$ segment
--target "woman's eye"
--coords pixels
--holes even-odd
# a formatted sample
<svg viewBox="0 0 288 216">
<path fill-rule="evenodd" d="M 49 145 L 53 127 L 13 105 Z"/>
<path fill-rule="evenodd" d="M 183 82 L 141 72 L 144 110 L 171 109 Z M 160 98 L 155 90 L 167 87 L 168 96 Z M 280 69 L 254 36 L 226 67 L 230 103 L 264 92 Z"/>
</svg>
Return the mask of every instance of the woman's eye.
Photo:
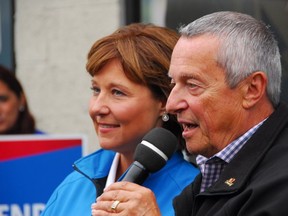
<svg viewBox="0 0 288 216">
<path fill-rule="evenodd" d="M 95 87 L 91 87 L 91 89 L 94 95 L 97 94 L 99 94 L 100 90 L 99 88 Z"/>
<path fill-rule="evenodd" d="M 0 102 L 7 102 L 9 98 L 8 96 L 4 95 L 0 95 Z"/>
<path fill-rule="evenodd" d="M 116 89 L 112 90 L 113 95 L 120 96 L 126 95 L 123 93 L 123 92 Z"/>
</svg>

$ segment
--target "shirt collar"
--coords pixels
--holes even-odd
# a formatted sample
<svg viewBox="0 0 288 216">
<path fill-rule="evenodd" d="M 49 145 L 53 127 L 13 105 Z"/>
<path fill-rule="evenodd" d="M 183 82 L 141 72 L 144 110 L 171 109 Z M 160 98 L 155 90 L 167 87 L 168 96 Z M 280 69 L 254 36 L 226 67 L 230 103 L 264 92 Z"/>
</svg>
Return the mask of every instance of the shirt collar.
<svg viewBox="0 0 288 216">
<path fill-rule="evenodd" d="M 107 179 L 106 183 L 105 188 L 109 186 L 111 184 L 115 182 L 116 175 L 119 161 L 120 155 L 119 153 L 116 153 L 113 160 L 109 173 Z"/>
<path fill-rule="evenodd" d="M 240 150 L 244 145 L 251 137 L 256 131 L 264 122 L 267 119 L 265 119 L 250 129 L 245 133 L 241 136 L 229 144 L 223 149 L 222 150 L 211 157 L 209 158 L 207 158 L 201 155 L 198 155 L 196 158 L 197 165 L 200 166 L 206 163 L 207 161 L 212 160 L 215 158 L 219 158 L 226 162 L 227 163 L 229 163 Z"/>
</svg>

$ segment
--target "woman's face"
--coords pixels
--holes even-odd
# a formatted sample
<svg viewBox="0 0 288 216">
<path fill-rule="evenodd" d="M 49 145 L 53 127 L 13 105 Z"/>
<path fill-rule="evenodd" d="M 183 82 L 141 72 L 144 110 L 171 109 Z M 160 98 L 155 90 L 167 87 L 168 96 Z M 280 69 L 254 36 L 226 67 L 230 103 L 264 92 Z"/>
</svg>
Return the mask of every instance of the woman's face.
<svg viewBox="0 0 288 216">
<path fill-rule="evenodd" d="M 133 154 L 137 144 L 140 143 L 143 137 L 148 131 L 157 126 L 161 127 L 161 114 L 163 114 L 166 105 L 153 97 L 151 92 L 147 87 L 135 83 L 131 81 L 126 77 L 118 60 L 113 60 L 105 65 L 92 79 L 93 96 L 91 98 L 89 112 L 94 124 L 95 129 L 98 136 L 99 142 L 102 148 L 116 151 L 122 153 Z"/>
<path fill-rule="evenodd" d="M 0 134 L 5 134 L 8 130 L 12 128 L 16 122 L 19 114 L 19 107 L 21 106 L 21 102 L 20 100 L 12 90 L 8 88 L 8 87 L 4 82 L 0 81 Z"/>
</svg>

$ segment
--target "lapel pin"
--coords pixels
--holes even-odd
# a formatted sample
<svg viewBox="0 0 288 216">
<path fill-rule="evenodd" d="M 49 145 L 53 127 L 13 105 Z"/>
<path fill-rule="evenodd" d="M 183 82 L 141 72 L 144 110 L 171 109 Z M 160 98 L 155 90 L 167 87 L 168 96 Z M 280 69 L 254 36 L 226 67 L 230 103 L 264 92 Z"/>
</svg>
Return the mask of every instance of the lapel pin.
<svg viewBox="0 0 288 216">
<path fill-rule="evenodd" d="M 236 179 L 235 178 L 231 178 L 227 180 L 226 179 L 225 184 L 228 184 L 226 185 L 231 186 L 235 183 Z"/>
</svg>

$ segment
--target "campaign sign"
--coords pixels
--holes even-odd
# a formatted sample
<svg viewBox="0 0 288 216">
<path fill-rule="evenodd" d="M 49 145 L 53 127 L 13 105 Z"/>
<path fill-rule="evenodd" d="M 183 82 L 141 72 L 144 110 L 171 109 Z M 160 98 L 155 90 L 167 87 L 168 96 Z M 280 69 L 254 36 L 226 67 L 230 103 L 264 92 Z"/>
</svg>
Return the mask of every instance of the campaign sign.
<svg viewBox="0 0 288 216">
<path fill-rule="evenodd" d="M 72 165 L 74 161 L 81 157 L 84 144 L 85 144 L 85 137 L 79 136 L 56 136 L 44 135 L 22 136 L 0 136 L 0 216 L 39 216 L 44 208 L 46 203 L 54 190 L 69 173 L 73 171 Z"/>
</svg>

